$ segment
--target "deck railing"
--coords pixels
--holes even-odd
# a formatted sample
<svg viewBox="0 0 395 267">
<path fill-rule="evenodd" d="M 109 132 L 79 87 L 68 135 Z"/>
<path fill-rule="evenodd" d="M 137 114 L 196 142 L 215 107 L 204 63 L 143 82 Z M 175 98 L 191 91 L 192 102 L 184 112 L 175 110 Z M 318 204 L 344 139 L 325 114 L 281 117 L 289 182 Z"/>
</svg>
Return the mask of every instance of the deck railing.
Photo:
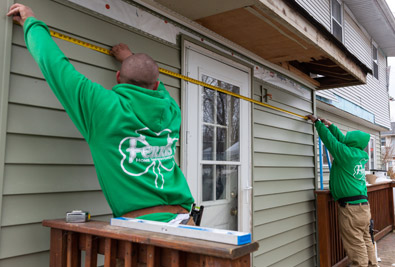
<svg viewBox="0 0 395 267">
<path fill-rule="evenodd" d="M 81 251 L 85 251 L 85 267 L 97 266 L 97 254 L 104 254 L 104 267 L 119 266 L 120 259 L 124 267 L 136 266 L 159 267 L 200 266 L 247 267 L 251 265 L 250 254 L 259 248 L 257 242 L 239 246 L 163 234 L 113 226 L 105 222 L 93 221 L 85 223 L 67 223 L 63 220 L 44 220 L 43 225 L 51 228 L 50 247 L 50 267 L 81 267 Z"/>
<path fill-rule="evenodd" d="M 320 267 L 335 266 L 347 266 L 347 258 L 343 248 L 339 232 L 337 214 L 338 205 L 333 199 L 329 191 L 330 190 L 321 190 L 316 191 L 317 199 L 317 206 L 318 228 Z M 368 186 L 368 196 L 371 209 L 372 218 L 374 221 L 374 229 L 379 231 L 375 235 L 376 241 L 380 239 L 395 228 L 394 217 L 393 187 L 395 187 L 395 182 L 385 183 Z"/>
</svg>

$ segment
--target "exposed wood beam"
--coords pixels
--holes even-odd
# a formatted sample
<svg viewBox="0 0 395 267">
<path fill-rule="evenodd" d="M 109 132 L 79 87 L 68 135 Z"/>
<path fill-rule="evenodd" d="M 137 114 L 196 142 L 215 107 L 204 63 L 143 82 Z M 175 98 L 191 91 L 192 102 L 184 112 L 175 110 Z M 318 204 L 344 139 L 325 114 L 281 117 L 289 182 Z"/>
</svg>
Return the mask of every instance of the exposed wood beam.
<svg viewBox="0 0 395 267">
<path fill-rule="evenodd" d="M 289 29 L 294 31 L 299 37 L 312 43 L 319 49 L 323 51 L 323 53 L 327 54 L 329 58 L 347 72 L 349 72 L 354 77 L 362 83 L 366 83 L 366 73 L 351 58 L 347 57 L 346 53 L 339 48 L 336 44 L 331 41 L 304 17 L 299 14 L 288 5 L 285 0 L 278 0 L 274 1 L 270 0 L 256 0 L 257 4 L 254 5 L 254 9 L 265 14 L 270 16 L 272 19 L 277 21 Z"/>
<path fill-rule="evenodd" d="M 299 76 L 305 80 L 306 80 L 312 84 L 318 87 L 320 87 L 320 82 L 319 82 L 297 68 L 291 65 L 287 62 L 280 62 L 277 64 L 286 69 L 290 71 Z"/>
</svg>

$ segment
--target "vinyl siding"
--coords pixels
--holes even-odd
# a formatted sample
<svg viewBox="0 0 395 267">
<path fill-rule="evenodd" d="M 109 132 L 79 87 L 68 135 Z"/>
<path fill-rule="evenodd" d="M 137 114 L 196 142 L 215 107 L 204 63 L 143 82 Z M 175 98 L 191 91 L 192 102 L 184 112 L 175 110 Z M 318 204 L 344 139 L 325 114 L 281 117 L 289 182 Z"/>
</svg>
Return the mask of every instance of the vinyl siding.
<svg viewBox="0 0 395 267">
<path fill-rule="evenodd" d="M 369 36 L 366 36 L 361 27 L 356 23 L 352 17 L 348 12 L 344 11 L 344 44 L 350 52 L 354 54 L 362 63 L 369 67 L 371 66 L 372 62 L 372 53 L 371 42 Z"/>
<path fill-rule="evenodd" d="M 314 137 L 312 124 L 293 116 L 255 105 L 253 112 L 253 229 L 253 239 L 259 242 L 260 247 L 254 254 L 253 265 L 258 267 L 267 266 L 315 266 L 315 219 L 314 192 L 315 186 Z M 293 94 L 255 79 L 254 84 L 254 99 L 261 100 L 260 87 L 263 86 L 272 97 L 268 104 L 300 114 L 306 114 L 313 113 L 313 104 L 311 99 L 305 99 Z"/>
<path fill-rule="evenodd" d="M 301 6 L 307 11 L 320 23 L 329 31 L 331 31 L 331 17 L 330 4 L 330 0 L 317 0 L 313 1 L 309 0 L 296 0 L 297 3 Z"/>
<path fill-rule="evenodd" d="M 13 29 L 8 100 L 3 187 L 1 198 L 2 203 L 0 237 L 0 266 L 14 267 L 25 266 L 49 266 L 49 229 L 41 226 L 41 220 L 48 219 L 63 218 L 66 212 L 76 208 L 90 211 L 94 219 L 110 221 L 111 211 L 99 186 L 88 145 L 77 130 L 48 86 L 25 46 L 22 28 L 14 24 Z M 150 54 L 160 66 L 176 72 L 180 72 L 180 49 L 166 45 L 142 35 L 63 5 L 50 1 L 27 0 L 20 2 L 32 7 L 38 17 L 52 27 L 78 37 L 82 36 L 88 40 L 109 47 L 119 42 L 130 44 L 132 49 Z M 112 57 L 60 40 L 55 40 L 77 70 L 84 74 L 93 81 L 101 84 L 110 90 L 115 83 L 115 73 L 119 66 Z M 180 104 L 180 80 L 161 75 L 161 79 L 174 99 Z M 180 153 L 176 153 L 177 161 Z"/>
<path fill-rule="evenodd" d="M 384 55 L 379 52 L 378 66 L 379 68 L 379 79 L 374 78 L 371 74 L 367 74 L 367 83 L 364 85 L 353 86 L 344 88 L 333 89 L 330 91 L 360 106 L 374 115 L 375 119 L 375 124 L 388 128 L 390 128 L 390 119 L 388 99 L 388 94 L 386 84 L 386 59 Z"/>
<path fill-rule="evenodd" d="M 361 107 L 374 115 L 375 119 L 374 123 L 383 127 L 390 128 L 390 120 L 388 103 L 387 80 L 387 66 L 386 57 L 381 51 L 379 47 L 378 55 L 379 79 L 374 78 L 371 74 L 368 74 L 366 84 L 362 85 L 320 91 L 320 95 L 324 96 L 330 99 L 336 94 L 344 98 Z M 353 15 L 349 13 L 349 9 L 344 8 L 344 44 L 348 50 L 352 53 L 364 64 L 369 68 L 372 68 L 372 39 L 364 29 L 354 19 Z M 319 2 L 308 0 L 298 0 L 297 2 L 303 6 L 315 19 L 324 25 L 320 16 L 323 17 L 323 8 L 326 4 L 330 17 L 330 1 L 319 1 Z M 327 27 L 330 32 L 330 19 L 328 20 L 329 28 Z M 324 6 L 323 2 L 327 2 Z"/>
</svg>

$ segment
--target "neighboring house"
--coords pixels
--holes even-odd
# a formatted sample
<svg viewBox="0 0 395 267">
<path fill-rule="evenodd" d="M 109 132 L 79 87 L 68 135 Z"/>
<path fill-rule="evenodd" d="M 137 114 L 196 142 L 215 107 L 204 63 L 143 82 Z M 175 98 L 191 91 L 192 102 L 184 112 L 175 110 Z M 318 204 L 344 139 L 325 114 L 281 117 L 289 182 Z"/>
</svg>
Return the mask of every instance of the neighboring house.
<svg viewBox="0 0 395 267">
<path fill-rule="evenodd" d="M 358 129 L 372 133 L 372 167 L 380 163 L 380 145 L 379 132 L 389 128 L 388 95 L 386 88 L 386 57 L 395 55 L 394 19 L 383 1 L 344 1 L 330 13 L 333 2 L 328 0 L 304 1 L 269 0 L 223 1 L 111 0 L 22 0 L 51 28 L 106 47 L 122 42 L 128 44 L 133 51 L 148 53 L 158 62 L 159 66 L 226 89 L 272 106 L 301 115 L 316 113 L 333 121 L 343 130 Z M 317 266 L 315 194 L 318 185 L 314 126 L 301 117 L 214 92 L 161 73 L 160 78 L 181 108 L 183 114 L 182 135 L 178 147 L 177 159 L 184 172 L 197 203 L 206 207 L 202 225 L 251 232 L 260 245 L 259 250 L 253 254 L 253 266 Z M 41 226 L 42 219 L 64 218 L 66 212 L 76 208 L 90 211 L 94 219 L 109 220 L 111 213 L 99 186 L 88 146 L 48 87 L 42 75 L 25 47 L 22 29 L 3 15 L 0 19 L 0 55 L 0 102 L 0 266 L 48 266 L 49 230 Z M 115 82 L 115 72 L 119 66 L 112 57 L 60 40 L 56 41 L 75 67 L 89 78 L 111 89 Z M 378 20 L 374 30 L 363 21 L 373 14 Z M 7 10 L 13 1 L 0 1 L 0 10 Z"/>
<path fill-rule="evenodd" d="M 389 131 L 381 132 L 381 147 L 382 155 L 384 159 L 383 160 L 382 168 L 386 170 L 389 170 L 389 168 L 393 168 L 395 165 L 395 122 L 391 122 L 391 130 Z"/>
</svg>

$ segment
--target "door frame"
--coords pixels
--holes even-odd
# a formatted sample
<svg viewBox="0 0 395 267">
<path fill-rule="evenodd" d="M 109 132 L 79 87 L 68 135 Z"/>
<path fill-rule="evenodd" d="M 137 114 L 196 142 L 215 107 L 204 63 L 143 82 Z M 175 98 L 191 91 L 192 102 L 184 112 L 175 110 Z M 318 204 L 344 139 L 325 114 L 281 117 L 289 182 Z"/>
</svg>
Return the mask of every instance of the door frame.
<svg viewBox="0 0 395 267">
<path fill-rule="evenodd" d="M 252 104 L 248 102 L 247 105 L 246 112 L 247 118 L 242 118 L 247 120 L 247 132 L 243 138 L 248 138 L 247 142 L 248 146 L 245 154 L 247 158 L 245 166 L 247 170 L 244 174 L 242 173 L 239 175 L 248 175 L 248 179 L 240 179 L 239 185 L 238 222 L 238 231 L 251 232 L 252 228 L 252 212 L 253 208 L 252 197 L 252 142 Z M 251 96 L 253 85 L 253 66 L 243 61 L 199 41 L 187 36 L 183 35 L 181 37 L 181 67 L 183 75 L 188 76 L 187 69 L 187 63 L 188 65 L 186 54 L 188 49 L 191 47 L 195 50 L 205 55 L 228 65 L 246 72 L 249 74 L 249 87 L 245 96 L 250 98 Z M 187 88 L 187 82 L 183 80 L 181 82 L 181 106 L 182 118 L 181 133 L 180 166 L 184 173 L 186 172 L 187 164 L 187 140 L 186 123 L 188 116 L 186 105 L 187 103 L 187 96 L 186 92 Z M 240 101 L 246 101 L 241 99 L 240 99 Z M 188 177 L 186 177 L 188 182 Z"/>
</svg>

